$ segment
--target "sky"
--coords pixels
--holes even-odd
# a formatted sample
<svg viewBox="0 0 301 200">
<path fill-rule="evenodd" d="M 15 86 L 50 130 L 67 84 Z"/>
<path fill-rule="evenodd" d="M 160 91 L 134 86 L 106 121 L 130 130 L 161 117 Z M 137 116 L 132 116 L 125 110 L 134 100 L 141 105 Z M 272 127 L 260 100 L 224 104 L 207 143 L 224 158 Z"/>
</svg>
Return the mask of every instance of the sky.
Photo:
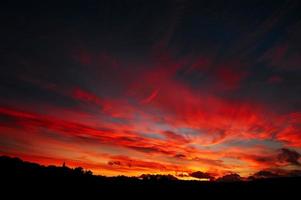
<svg viewBox="0 0 301 200">
<path fill-rule="evenodd" d="M 288 171 L 301 170 L 301 3 L 293 0 L 273 1 L 209 1 L 177 0 L 164 1 L 116 0 L 58 3 L 32 2 L 8 3 L 0 8 L 1 27 L 0 38 L 0 154 L 13 156 L 46 165 L 60 165 L 64 162 L 69 166 L 80 166 L 92 170 L 94 174 L 137 176 L 141 174 L 171 174 L 181 178 L 193 178 L 196 172 L 208 173 L 215 177 L 236 173 L 242 176 L 249 176 L 261 170 Z"/>
</svg>

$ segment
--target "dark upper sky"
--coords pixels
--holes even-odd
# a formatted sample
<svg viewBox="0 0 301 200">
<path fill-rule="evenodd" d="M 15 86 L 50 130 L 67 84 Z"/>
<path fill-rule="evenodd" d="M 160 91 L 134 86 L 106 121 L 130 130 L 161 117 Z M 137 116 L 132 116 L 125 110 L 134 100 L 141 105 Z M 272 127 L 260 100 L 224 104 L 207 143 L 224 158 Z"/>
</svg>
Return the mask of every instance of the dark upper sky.
<svg viewBox="0 0 301 200">
<path fill-rule="evenodd" d="M 0 7 L 1 30 L 0 35 L 0 152 L 44 163 L 59 163 L 64 159 L 74 164 L 78 163 L 105 175 L 151 173 L 190 173 L 198 170 L 209 172 L 217 176 L 232 172 L 248 175 L 262 169 L 277 170 L 291 170 L 300 168 L 301 136 L 301 6 L 299 1 L 209 1 L 176 0 L 170 1 L 112 0 L 76 3 L 12 2 Z"/>
</svg>

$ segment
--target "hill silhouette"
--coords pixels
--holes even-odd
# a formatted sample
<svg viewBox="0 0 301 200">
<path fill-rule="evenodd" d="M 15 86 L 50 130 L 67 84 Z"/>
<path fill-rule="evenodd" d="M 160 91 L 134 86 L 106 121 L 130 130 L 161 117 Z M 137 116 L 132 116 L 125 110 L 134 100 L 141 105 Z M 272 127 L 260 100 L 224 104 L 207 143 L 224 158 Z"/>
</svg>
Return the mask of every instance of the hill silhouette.
<svg viewBox="0 0 301 200">
<path fill-rule="evenodd" d="M 0 176 L 2 188 L 2 195 L 29 197 L 44 197 L 42 195 L 49 197 L 57 198 L 65 196 L 68 197 L 95 197 L 95 195 L 101 197 L 107 196 L 111 197 L 134 198 L 163 197 L 161 196 L 176 197 L 217 197 L 215 196 L 236 198 L 248 197 L 261 197 L 266 196 L 271 197 L 275 196 L 279 197 L 292 198 L 298 194 L 298 189 L 301 184 L 301 177 L 273 177 L 261 179 L 249 179 L 249 181 L 242 181 L 238 175 L 229 175 L 224 177 L 224 179 L 219 179 L 213 182 L 189 181 L 178 180 L 177 178 L 171 175 L 155 175 L 145 174 L 139 177 L 128 177 L 124 176 L 110 177 L 95 175 L 89 170 L 84 170 L 82 167 L 70 168 L 64 165 L 59 167 L 57 166 L 42 166 L 35 163 L 25 162 L 18 158 L 13 158 L 5 156 L 0 156 Z"/>
</svg>

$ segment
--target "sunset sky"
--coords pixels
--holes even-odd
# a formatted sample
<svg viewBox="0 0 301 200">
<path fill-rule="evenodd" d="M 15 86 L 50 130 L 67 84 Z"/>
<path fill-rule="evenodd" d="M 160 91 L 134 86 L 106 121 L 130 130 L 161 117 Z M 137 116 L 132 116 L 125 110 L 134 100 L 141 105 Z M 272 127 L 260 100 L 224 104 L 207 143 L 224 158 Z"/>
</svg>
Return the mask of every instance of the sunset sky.
<svg viewBox="0 0 301 200">
<path fill-rule="evenodd" d="M 0 38 L 0 154 L 19 157 L 25 160 L 47 165 L 61 165 L 64 161 L 69 167 L 81 166 L 97 174 L 108 175 L 170 174 L 187 179 L 196 171 L 208 173 L 216 177 L 231 173 L 249 176 L 261 170 L 301 170 L 301 3 L 297 1 L 209 1 L 177 0 L 164 1 L 138 0 L 103 0 L 80 3 L 38 3 L 8 4 L 0 8 L 1 27 Z"/>
</svg>

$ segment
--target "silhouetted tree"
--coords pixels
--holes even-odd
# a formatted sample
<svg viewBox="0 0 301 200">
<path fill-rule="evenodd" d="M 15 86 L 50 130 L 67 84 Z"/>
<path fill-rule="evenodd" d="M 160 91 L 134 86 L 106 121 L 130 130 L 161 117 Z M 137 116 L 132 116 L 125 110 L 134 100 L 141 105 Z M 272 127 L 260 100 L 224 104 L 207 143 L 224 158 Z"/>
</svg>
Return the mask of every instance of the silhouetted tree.
<svg viewBox="0 0 301 200">
<path fill-rule="evenodd" d="M 84 169 L 81 167 L 76 167 L 74 170 L 75 174 L 79 175 L 83 175 L 84 173 Z"/>
<path fill-rule="evenodd" d="M 176 195 L 183 193 L 186 196 L 190 194 L 196 194 L 202 196 L 220 194 L 241 195 L 242 198 L 244 194 L 261 194 L 264 192 L 274 192 L 272 193 L 283 192 L 286 194 L 297 194 L 299 188 L 301 184 L 301 177 L 272 178 L 268 178 L 245 182 L 241 181 L 233 183 L 233 180 L 240 180 L 240 176 L 236 174 L 231 174 L 221 177 L 223 181 L 218 183 L 214 182 L 186 181 L 177 180 L 173 175 L 162 175 L 142 174 L 140 178 L 123 176 L 112 177 L 98 176 L 93 176 L 91 170 L 85 170 L 81 167 L 77 167 L 73 169 L 66 167 L 49 166 L 47 167 L 40 165 L 23 161 L 19 159 L 14 159 L 7 157 L 0 157 L 0 179 L 3 184 L 3 186 L 14 191 L 19 191 L 23 189 L 26 191 L 43 190 L 48 194 L 59 194 L 63 193 L 68 194 L 84 194 L 85 196 L 89 194 L 111 194 L 119 193 L 123 195 L 127 198 L 126 194 L 137 195 L 137 193 L 154 194 L 157 196 L 161 193 Z M 200 173 L 194 173 L 199 177 L 209 177 L 208 174 Z M 261 176 L 269 174 L 264 171 L 256 174 Z M 300 170 L 294 170 L 291 174 L 300 174 Z M 1 192 L 6 190 L 1 188 Z"/>
<path fill-rule="evenodd" d="M 86 170 L 85 173 L 85 175 L 92 176 L 93 174 L 93 172 L 89 170 Z"/>
<path fill-rule="evenodd" d="M 229 174 L 224 176 L 217 179 L 216 181 L 223 182 L 233 182 L 240 181 L 242 180 L 241 176 L 235 173 L 233 174 Z"/>
</svg>

